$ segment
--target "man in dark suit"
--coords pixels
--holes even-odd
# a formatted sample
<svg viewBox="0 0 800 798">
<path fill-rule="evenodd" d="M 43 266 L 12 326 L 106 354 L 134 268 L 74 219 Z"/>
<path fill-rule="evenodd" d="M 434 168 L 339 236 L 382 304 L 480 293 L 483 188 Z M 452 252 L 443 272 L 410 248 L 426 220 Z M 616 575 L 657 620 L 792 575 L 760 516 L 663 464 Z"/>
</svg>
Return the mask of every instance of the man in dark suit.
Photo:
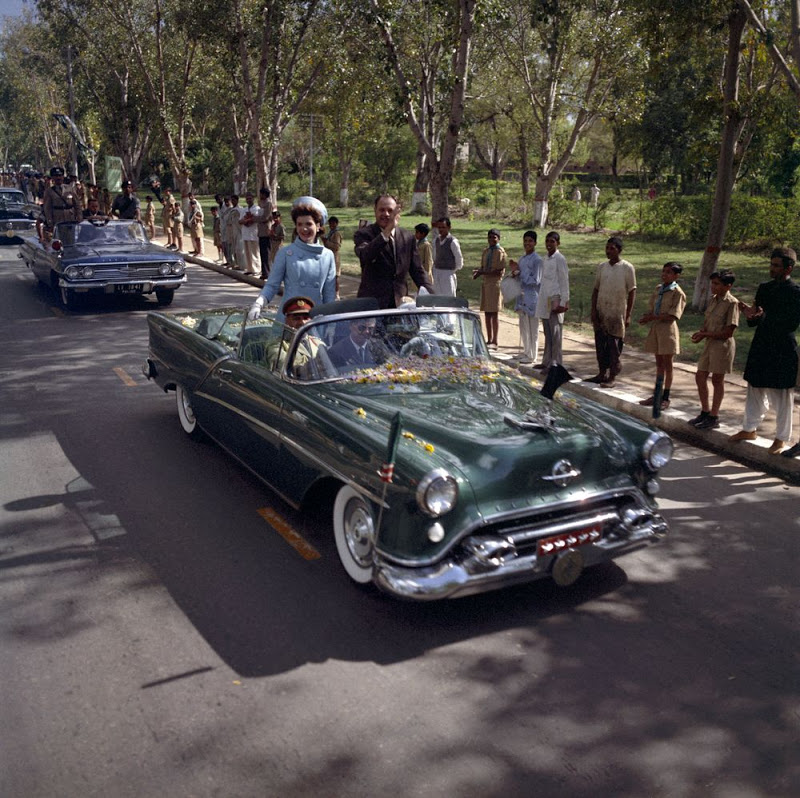
<svg viewBox="0 0 800 798">
<path fill-rule="evenodd" d="M 400 208 L 395 198 L 389 195 L 382 195 L 376 198 L 374 206 L 376 222 L 359 229 L 354 235 L 355 250 L 360 262 L 362 275 L 357 297 L 375 297 L 381 309 L 398 307 L 407 293 L 407 276 L 411 278 L 418 288 L 424 287 L 428 292 L 433 293 L 433 285 L 421 265 L 413 233 L 399 228 Z"/>
<path fill-rule="evenodd" d="M 335 343 L 328 351 L 329 358 L 333 364 L 343 370 L 377 364 L 371 340 L 376 331 L 376 320 L 372 318 L 364 318 L 349 322 L 349 335 Z"/>
</svg>

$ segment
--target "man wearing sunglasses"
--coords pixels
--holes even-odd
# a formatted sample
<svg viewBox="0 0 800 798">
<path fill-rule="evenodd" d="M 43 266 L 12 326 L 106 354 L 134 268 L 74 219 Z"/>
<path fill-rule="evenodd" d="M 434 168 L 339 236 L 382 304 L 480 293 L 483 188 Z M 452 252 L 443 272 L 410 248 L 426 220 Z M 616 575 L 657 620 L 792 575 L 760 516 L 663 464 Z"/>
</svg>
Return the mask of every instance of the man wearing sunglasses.
<svg viewBox="0 0 800 798">
<path fill-rule="evenodd" d="M 376 364 L 372 337 L 375 335 L 376 325 L 375 319 L 361 319 L 349 323 L 349 335 L 336 343 L 329 350 L 330 359 L 336 367 L 342 369 L 356 368 L 360 366 L 371 366 Z"/>
</svg>

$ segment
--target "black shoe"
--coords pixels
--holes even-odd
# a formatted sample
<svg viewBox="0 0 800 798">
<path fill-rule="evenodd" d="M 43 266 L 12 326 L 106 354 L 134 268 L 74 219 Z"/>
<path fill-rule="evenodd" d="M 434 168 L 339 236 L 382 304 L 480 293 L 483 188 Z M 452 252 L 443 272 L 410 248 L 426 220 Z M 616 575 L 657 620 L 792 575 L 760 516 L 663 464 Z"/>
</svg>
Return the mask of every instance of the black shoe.
<svg viewBox="0 0 800 798">
<path fill-rule="evenodd" d="M 600 384 L 609 381 L 614 378 L 609 378 L 605 372 L 601 372 L 591 378 L 584 380 L 584 382 L 591 383 Z"/>
<path fill-rule="evenodd" d="M 696 427 L 700 425 L 700 423 L 705 421 L 711 414 L 707 411 L 702 411 L 699 415 L 688 422 L 691 425 Z"/>
<path fill-rule="evenodd" d="M 781 453 L 782 456 L 790 458 L 793 458 L 800 455 L 800 441 L 792 446 Z"/>
<path fill-rule="evenodd" d="M 707 414 L 706 418 L 699 421 L 698 423 L 694 424 L 695 428 L 703 430 L 711 429 L 715 429 L 719 427 L 719 421 L 718 416 L 714 416 Z"/>
</svg>

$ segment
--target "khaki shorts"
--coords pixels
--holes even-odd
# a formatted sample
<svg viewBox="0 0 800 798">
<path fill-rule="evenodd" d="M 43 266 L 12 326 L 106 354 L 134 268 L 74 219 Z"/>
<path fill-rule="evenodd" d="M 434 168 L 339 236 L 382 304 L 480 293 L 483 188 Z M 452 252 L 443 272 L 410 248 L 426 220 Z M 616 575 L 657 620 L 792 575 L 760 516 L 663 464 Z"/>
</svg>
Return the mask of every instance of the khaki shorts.
<svg viewBox="0 0 800 798">
<path fill-rule="evenodd" d="M 735 343 L 733 337 L 726 340 L 707 339 L 705 348 L 701 355 L 697 368 L 700 371 L 708 372 L 714 374 L 727 374 L 732 372 L 735 353 Z"/>
</svg>

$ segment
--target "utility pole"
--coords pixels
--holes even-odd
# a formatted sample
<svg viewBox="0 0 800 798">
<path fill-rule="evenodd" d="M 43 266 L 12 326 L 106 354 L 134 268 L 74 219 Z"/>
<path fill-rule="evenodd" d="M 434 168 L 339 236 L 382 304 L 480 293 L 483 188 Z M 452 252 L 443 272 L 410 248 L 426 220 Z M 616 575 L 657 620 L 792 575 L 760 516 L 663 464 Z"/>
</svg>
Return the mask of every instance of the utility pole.
<svg viewBox="0 0 800 798">
<path fill-rule="evenodd" d="M 73 83 L 72 66 L 72 61 L 73 49 L 72 45 L 66 45 L 66 52 L 67 77 L 68 91 L 69 118 L 75 123 L 75 113 Z M 71 136 L 70 141 L 70 150 L 72 158 L 72 174 L 78 176 L 78 161 L 77 152 L 78 150 L 77 143 Z"/>
</svg>

